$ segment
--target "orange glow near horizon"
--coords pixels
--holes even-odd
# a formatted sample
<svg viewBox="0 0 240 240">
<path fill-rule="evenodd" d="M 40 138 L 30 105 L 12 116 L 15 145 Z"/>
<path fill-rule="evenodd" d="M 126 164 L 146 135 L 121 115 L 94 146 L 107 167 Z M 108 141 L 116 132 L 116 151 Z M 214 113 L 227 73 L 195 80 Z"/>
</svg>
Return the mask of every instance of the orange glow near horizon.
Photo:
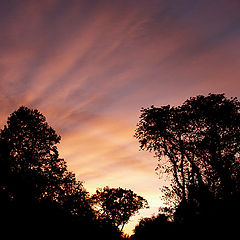
<svg viewBox="0 0 240 240">
<path fill-rule="evenodd" d="M 162 205 L 160 187 L 165 184 L 164 179 L 159 179 L 155 172 L 157 161 L 152 154 L 139 151 L 139 146 L 133 136 L 139 117 L 141 107 L 147 107 L 151 105 L 179 105 L 188 98 L 199 94 L 224 93 L 229 97 L 240 97 L 240 57 L 239 45 L 240 41 L 240 2 L 233 0 L 228 1 L 186 0 L 182 1 L 150 0 L 117 1 L 101 0 L 94 1 L 82 0 L 57 1 L 53 0 L 33 1 L 25 0 L 21 1 L 7 1 L 1 3 L 0 72 L 1 76 L 0 81 L 0 122 L 1 128 L 5 123 L 8 115 L 21 105 L 36 108 L 46 116 L 48 122 L 62 138 L 59 148 L 60 154 L 66 161 L 71 169 L 91 194 L 99 187 L 109 186 L 131 189 L 148 200 L 150 208 L 133 217 L 124 230 L 130 235 L 139 218 L 157 214 L 158 208 Z"/>
</svg>

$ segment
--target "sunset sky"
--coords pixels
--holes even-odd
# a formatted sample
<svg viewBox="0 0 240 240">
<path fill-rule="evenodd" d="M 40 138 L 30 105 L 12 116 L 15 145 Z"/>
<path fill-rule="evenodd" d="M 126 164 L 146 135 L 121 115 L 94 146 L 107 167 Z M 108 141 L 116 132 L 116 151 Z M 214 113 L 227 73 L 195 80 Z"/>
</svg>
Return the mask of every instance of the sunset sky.
<svg viewBox="0 0 240 240">
<path fill-rule="evenodd" d="M 187 98 L 201 94 L 216 93 L 225 93 L 227 97 L 240 97 L 240 0 L 27 0 L 0 0 L 0 126 L 5 125 L 8 115 L 22 105 L 37 109 L 46 116 L 48 122 L 62 138 L 59 148 L 60 154 L 66 161 L 70 168 L 91 194 L 99 187 L 109 186 L 131 189 L 148 200 L 150 208 L 139 213 L 126 227 L 125 231 L 130 233 L 139 218 L 152 215 L 162 205 L 160 187 L 167 183 L 154 172 L 158 161 L 152 154 L 139 151 L 139 145 L 133 136 L 139 117 L 141 107 L 182 104 Z"/>
</svg>

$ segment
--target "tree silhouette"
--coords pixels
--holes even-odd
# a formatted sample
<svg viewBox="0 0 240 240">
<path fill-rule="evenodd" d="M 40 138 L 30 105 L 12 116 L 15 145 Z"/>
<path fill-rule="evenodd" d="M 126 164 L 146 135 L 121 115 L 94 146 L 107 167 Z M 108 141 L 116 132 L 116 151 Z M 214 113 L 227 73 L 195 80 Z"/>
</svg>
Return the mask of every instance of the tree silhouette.
<svg viewBox="0 0 240 240">
<path fill-rule="evenodd" d="M 186 215 L 190 216 L 189 221 L 193 220 L 193 215 L 199 215 L 199 211 L 203 212 L 211 206 L 216 205 L 215 199 L 227 202 L 239 193 L 240 167 L 239 161 L 240 157 L 239 153 L 240 147 L 239 143 L 240 137 L 240 102 L 235 98 L 228 99 L 222 94 L 210 94 L 207 96 L 197 96 L 185 101 L 182 106 L 175 107 L 165 106 L 158 108 L 153 106 L 141 110 L 142 113 L 136 130 L 135 137 L 139 140 L 141 149 L 150 151 L 154 151 L 159 160 L 158 168 L 160 172 L 172 173 L 172 186 L 167 193 L 168 196 L 174 196 L 180 202 L 179 209 L 184 209 L 185 213 L 187 208 L 191 211 Z"/>
<path fill-rule="evenodd" d="M 39 111 L 30 109 L 26 107 L 20 107 L 17 111 L 13 112 L 8 119 L 7 124 L 0 133 L 0 143 L 1 147 L 0 154 L 0 188 L 1 200 L 1 207 L 6 212 L 6 216 L 14 215 L 14 219 L 20 218 L 15 221 L 30 221 L 30 218 L 43 223 L 42 218 L 46 222 L 56 222 L 69 220 L 73 216 L 76 218 L 81 216 L 93 218 L 93 212 L 89 198 L 89 194 L 84 188 L 81 182 L 77 181 L 74 174 L 67 170 L 66 162 L 59 157 L 56 144 L 60 142 L 60 138 L 52 128 L 47 123 L 45 118 Z"/>
<path fill-rule="evenodd" d="M 100 215 L 101 219 L 105 220 L 111 223 L 117 227 L 122 226 L 121 231 L 124 226 L 128 221 L 130 217 L 136 213 L 139 209 L 144 208 L 149 206 L 146 200 L 140 196 L 136 194 L 131 190 L 124 189 L 120 188 L 113 188 L 105 187 L 103 188 L 97 189 L 96 194 L 93 195 L 92 198 L 95 202 Z"/>
</svg>

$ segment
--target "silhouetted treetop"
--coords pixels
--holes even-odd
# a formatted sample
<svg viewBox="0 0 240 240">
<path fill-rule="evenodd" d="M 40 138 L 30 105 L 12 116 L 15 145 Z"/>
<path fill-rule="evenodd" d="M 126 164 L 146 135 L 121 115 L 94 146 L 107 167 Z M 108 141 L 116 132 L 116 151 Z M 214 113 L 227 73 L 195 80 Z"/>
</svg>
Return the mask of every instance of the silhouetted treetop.
<svg viewBox="0 0 240 240">
<path fill-rule="evenodd" d="M 60 138 L 52 128 L 48 125 L 44 116 L 36 110 L 32 110 L 25 107 L 20 107 L 17 111 L 13 112 L 8 119 L 7 124 L 1 132 L 1 137 L 8 145 L 10 152 L 10 154 L 19 165 L 16 167 L 23 169 L 25 169 L 37 167 L 43 170 L 44 167 L 46 172 L 47 170 L 48 164 L 52 164 L 57 162 L 60 163 L 60 161 L 58 158 L 58 153 L 57 149 L 56 144 L 60 142 Z"/>
<path fill-rule="evenodd" d="M 60 141 L 61 137 L 56 134 L 55 130 L 48 125 L 44 116 L 37 110 L 33 110 L 26 107 L 20 107 L 17 111 L 13 112 L 8 119 L 7 124 L 0 133 L 0 145 L 5 147 L 0 150 L 1 159 L 0 163 L 2 167 L 0 168 L 1 182 L 1 187 L 7 194 L 10 201 L 25 206 L 33 204 L 37 202 L 48 202 L 55 205 L 69 215 L 88 216 L 92 216 L 92 211 L 90 201 L 89 194 L 84 188 L 81 182 L 77 181 L 74 173 L 68 171 L 66 163 L 63 159 L 59 158 L 59 154 L 56 146 Z"/>
<path fill-rule="evenodd" d="M 138 195 L 131 190 L 124 189 L 120 188 L 113 188 L 105 187 L 97 189 L 96 194 L 93 195 L 92 198 L 96 203 L 99 210 L 100 216 L 103 219 L 113 224 L 118 227 L 122 224 L 122 229 L 132 215 L 134 215 L 139 209 L 148 207 L 147 201 L 142 197 Z"/>
<path fill-rule="evenodd" d="M 239 191 L 240 167 L 239 161 L 240 139 L 240 104 L 237 98 L 226 98 L 224 94 L 210 94 L 207 96 L 201 96 L 193 97 L 185 101 L 182 106 L 175 107 L 163 106 L 158 108 L 153 106 L 141 110 L 140 120 L 137 126 L 135 136 L 139 141 L 141 149 L 150 151 L 154 151 L 159 160 L 158 166 L 160 171 L 171 172 L 173 176 L 173 182 L 172 189 L 175 195 L 181 200 L 188 199 L 198 192 L 210 192 L 215 196 L 222 198 L 229 196 L 234 192 Z"/>
</svg>

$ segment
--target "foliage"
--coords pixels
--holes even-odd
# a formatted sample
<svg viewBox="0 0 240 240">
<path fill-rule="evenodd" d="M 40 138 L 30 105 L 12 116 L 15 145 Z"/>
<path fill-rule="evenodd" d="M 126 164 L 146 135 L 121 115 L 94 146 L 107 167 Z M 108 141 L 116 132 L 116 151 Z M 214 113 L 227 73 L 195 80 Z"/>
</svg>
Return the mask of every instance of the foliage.
<svg viewBox="0 0 240 240">
<path fill-rule="evenodd" d="M 60 138 L 52 128 L 48 125 L 44 116 L 36 110 L 32 110 L 25 107 L 20 107 L 18 110 L 11 114 L 4 129 L 0 132 L 1 143 L 5 145 L 5 150 L 9 152 L 5 153 L 7 156 L 0 162 L 5 167 L 0 169 L 5 172 L 5 179 L 1 179 L 2 188 L 6 183 L 5 189 L 9 191 L 13 200 L 16 198 L 24 198 L 23 201 L 37 201 L 46 200 L 56 202 L 59 204 L 64 204 L 68 201 L 75 195 L 77 195 L 78 203 L 79 204 L 80 200 L 85 201 L 88 197 L 85 189 L 83 188 L 82 183 L 77 181 L 74 174 L 67 170 L 66 162 L 61 158 L 60 160 L 56 144 L 60 142 Z"/>
<path fill-rule="evenodd" d="M 215 224 L 226 227 L 231 226 L 240 214 L 240 144 L 240 102 L 235 98 L 227 99 L 224 94 L 210 94 L 206 96 L 199 96 L 191 98 L 178 107 L 163 106 L 159 108 L 152 106 L 143 110 L 134 136 L 139 140 L 141 149 L 155 152 L 159 160 L 158 167 L 159 172 L 171 175 L 172 182 L 170 187 L 166 185 L 163 189 L 167 203 L 173 203 L 174 208 L 163 208 L 158 216 L 142 219 L 136 227 L 134 235 L 130 237 L 121 235 L 124 226 L 132 215 L 142 208 L 148 207 L 147 201 L 130 190 L 119 188 L 99 188 L 93 196 L 88 193 L 81 182 L 77 180 L 73 172 L 68 171 L 66 162 L 59 157 L 57 146 L 61 139 L 48 124 L 44 116 L 37 110 L 21 107 L 10 115 L 6 124 L 0 132 L 0 210 L 1 216 L 5 223 L 17 226 L 40 227 L 40 229 L 51 230 L 46 226 L 59 226 L 63 226 L 70 232 L 77 232 L 81 231 L 91 239 L 101 238 L 114 240 L 127 239 L 153 239 L 158 234 L 164 237 L 177 236 L 180 232 L 184 235 L 189 226 L 194 224 L 200 229 Z"/>
<path fill-rule="evenodd" d="M 94 194 L 92 198 L 96 203 L 97 207 L 99 211 L 100 218 L 105 220 L 109 222 L 118 227 L 122 224 L 122 229 L 132 215 L 134 215 L 139 209 L 147 207 L 148 205 L 147 201 L 143 198 L 134 193 L 132 190 L 130 190 L 119 188 L 113 188 L 106 187 L 97 189 L 96 194 Z"/>
<path fill-rule="evenodd" d="M 77 181 L 74 173 L 68 171 L 66 163 L 63 159 L 59 158 L 58 150 L 56 145 L 60 142 L 60 138 L 52 128 L 48 125 L 44 116 L 37 110 L 33 110 L 26 107 L 20 107 L 17 111 L 13 112 L 8 119 L 7 124 L 0 133 L 0 208 L 2 216 L 5 216 L 5 223 L 8 218 L 11 223 L 32 225 L 37 226 L 45 225 L 45 227 L 50 223 L 55 225 L 71 222 L 87 222 L 90 224 L 96 218 L 92 206 L 89 193 L 85 189 L 80 181 Z"/>
<path fill-rule="evenodd" d="M 6 226 L 11 225 L 12 228 L 17 228 L 24 233 L 24 237 L 30 235 L 29 228 L 32 231 L 50 233 L 55 237 L 62 237 L 62 234 L 75 234 L 87 236 L 88 239 L 94 239 L 99 238 L 107 240 L 120 240 L 122 232 L 110 222 L 104 221 L 98 216 L 98 212 L 93 209 L 93 201 L 81 182 L 76 179 L 75 174 L 67 169 L 67 165 L 64 159 L 59 158 L 57 146 L 61 138 L 48 124 L 45 117 L 37 110 L 33 110 L 22 106 L 10 115 L 6 124 L 0 132 L 0 208 L 1 218 Z M 133 200 L 142 199 L 136 195 L 132 194 L 123 191 L 122 206 L 129 207 L 127 204 L 128 199 Z M 128 210 L 132 213 L 137 210 L 132 207 Z M 138 203 L 138 207 L 144 205 L 143 201 Z M 124 203 L 124 197 L 127 197 Z M 124 215 L 125 218 L 129 215 Z"/>
<path fill-rule="evenodd" d="M 174 194 L 180 201 L 193 200 L 198 204 L 205 199 L 213 198 L 226 199 L 239 190 L 239 179 L 240 168 L 239 159 L 240 121 L 240 102 L 235 98 L 228 99 L 222 94 L 210 94 L 207 96 L 197 96 L 185 101 L 182 106 L 175 107 L 165 106 L 158 108 L 153 106 L 141 110 L 142 113 L 137 128 L 135 136 L 139 141 L 141 149 L 150 151 L 154 151 L 159 160 L 159 170 L 166 171 L 173 174 L 172 190 Z M 167 164 L 163 161 L 164 157 L 168 159 Z"/>
<path fill-rule="evenodd" d="M 142 218 L 138 224 L 136 226 L 134 230 L 134 234 L 131 239 L 141 240 L 150 239 L 156 239 L 157 236 L 161 236 L 163 238 L 172 236 L 170 231 L 175 230 L 174 225 L 165 214 L 159 214 L 156 216 Z"/>
</svg>

